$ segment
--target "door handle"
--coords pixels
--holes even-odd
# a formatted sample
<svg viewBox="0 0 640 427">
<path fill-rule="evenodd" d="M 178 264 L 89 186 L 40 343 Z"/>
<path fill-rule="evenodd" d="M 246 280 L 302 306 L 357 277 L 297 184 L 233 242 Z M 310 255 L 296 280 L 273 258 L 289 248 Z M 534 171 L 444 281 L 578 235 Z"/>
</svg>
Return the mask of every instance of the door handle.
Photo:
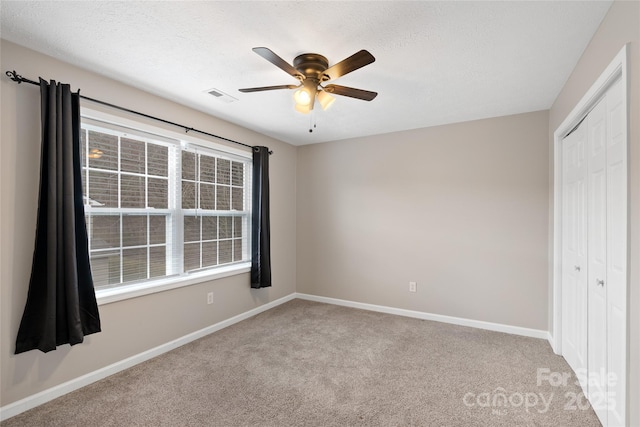
<svg viewBox="0 0 640 427">
<path fill-rule="evenodd" d="M 604 281 L 603 279 L 596 279 L 596 284 L 600 286 L 604 287 L 605 282 Z"/>
<path fill-rule="evenodd" d="M 575 266 L 574 267 L 575 271 L 579 272 L 581 271 L 581 267 L 577 265 Z"/>
</svg>

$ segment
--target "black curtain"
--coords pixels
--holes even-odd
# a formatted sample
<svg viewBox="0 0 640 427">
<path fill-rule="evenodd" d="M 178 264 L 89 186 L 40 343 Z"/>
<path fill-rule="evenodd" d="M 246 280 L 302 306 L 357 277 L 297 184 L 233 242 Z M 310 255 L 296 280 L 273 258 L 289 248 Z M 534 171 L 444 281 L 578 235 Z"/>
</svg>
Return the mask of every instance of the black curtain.
<svg viewBox="0 0 640 427">
<path fill-rule="evenodd" d="M 252 250 L 251 287 L 256 288 L 271 287 L 270 234 L 269 199 L 269 149 L 266 147 L 253 147 L 253 163 L 252 232 L 251 236 Z"/>
<path fill-rule="evenodd" d="M 100 321 L 89 261 L 88 245 L 83 203 L 80 158 L 80 93 L 71 93 L 70 86 L 40 79 L 42 136 L 39 204 L 38 209 L 35 247 L 27 300 L 16 342 L 16 354 L 36 349 L 46 352 L 53 350 L 59 345 L 81 343 L 85 335 L 100 332 Z"/>
</svg>

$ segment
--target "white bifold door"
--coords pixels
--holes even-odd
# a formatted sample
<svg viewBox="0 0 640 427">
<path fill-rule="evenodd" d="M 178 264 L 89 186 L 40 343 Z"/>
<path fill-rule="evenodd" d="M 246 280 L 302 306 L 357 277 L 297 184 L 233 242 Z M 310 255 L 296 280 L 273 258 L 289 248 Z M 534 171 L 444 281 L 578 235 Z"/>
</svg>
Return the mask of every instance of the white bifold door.
<svg viewBox="0 0 640 427">
<path fill-rule="evenodd" d="M 622 85 L 619 79 L 610 88 L 575 130 L 562 141 L 562 201 L 562 354 L 583 382 L 583 388 L 593 408 L 604 426 L 625 426 L 626 373 L 627 225 L 626 115 L 622 95 Z"/>
<path fill-rule="evenodd" d="M 587 366 L 587 225 L 587 166 L 586 162 L 587 138 L 586 124 L 584 122 L 568 136 L 564 139 L 562 147 L 563 191 L 562 240 L 563 244 L 562 265 L 562 311 L 563 315 L 562 328 L 562 347 L 563 355 L 575 373 L 586 372 Z"/>
</svg>

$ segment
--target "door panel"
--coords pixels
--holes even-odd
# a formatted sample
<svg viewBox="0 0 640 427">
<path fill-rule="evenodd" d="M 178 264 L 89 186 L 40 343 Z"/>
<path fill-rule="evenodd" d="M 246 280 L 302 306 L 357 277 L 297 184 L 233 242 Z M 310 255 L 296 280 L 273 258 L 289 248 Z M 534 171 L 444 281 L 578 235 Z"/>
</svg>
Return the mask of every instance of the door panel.
<svg viewBox="0 0 640 427">
<path fill-rule="evenodd" d="M 586 164 L 585 160 L 586 152 L 586 126 L 584 123 L 563 140 L 563 221 L 562 225 L 563 235 L 562 275 L 563 279 L 562 298 L 563 327 L 562 336 L 562 354 L 574 371 L 586 370 L 587 364 L 587 287 L 586 240 Z"/>
<path fill-rule="evenodd" d="M 587 119 L 588 141 L 588 273 L 587 285 L 588 291 L 588 395 L 595 411 L 603 425 L 607 426 L 607 405 L 602 403 L 606 401 L 607 391 L 606 373 L 607 369 L 607 304 L 606 300 L 607 264 L 607 204 L 606 147 L 606 96 L 596 106 L 589 114 Z"/>
<path fill-rule="evenodd" d="M 607 246 L 607 285 L 606 289 L 607 311 L 607 338 L 608 406 L 608 423 L 612 426 L 625 425 L 626 377 L 626 311 L 627 287 L 627 168 L 625 129 L 626 125 L 626 114 L 622 97 L 622 83 L 618 80 L 607 93 L 607 123 L 608 127 L 607 146 Z"/>
</svg>

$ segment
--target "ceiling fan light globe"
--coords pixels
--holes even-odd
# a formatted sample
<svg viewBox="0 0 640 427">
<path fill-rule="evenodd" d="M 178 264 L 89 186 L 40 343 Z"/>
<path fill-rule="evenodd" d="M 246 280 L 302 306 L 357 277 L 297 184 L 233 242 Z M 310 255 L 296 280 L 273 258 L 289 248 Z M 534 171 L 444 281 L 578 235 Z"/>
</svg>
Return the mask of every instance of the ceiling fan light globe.
<svg viewBox="0 0 640 427">
<path fill-rule="evenodd" d="M 335 101 L 335 97 L 332 96 L 325 91 L 324 90 L 320 90 L 317 94 L 317 98 L 322 108 L 322 109 L 326 111 L 333 103 Z"/>
<path fill-rule="evenodd" d="M 308 106 L 311 102 L 312 97 L 307 89 L 308 88 L 302 88 L 297 90 L 294 94 L 294 99 L 296 103 L 296 105 L 304 106 Z"/>
</svg>

